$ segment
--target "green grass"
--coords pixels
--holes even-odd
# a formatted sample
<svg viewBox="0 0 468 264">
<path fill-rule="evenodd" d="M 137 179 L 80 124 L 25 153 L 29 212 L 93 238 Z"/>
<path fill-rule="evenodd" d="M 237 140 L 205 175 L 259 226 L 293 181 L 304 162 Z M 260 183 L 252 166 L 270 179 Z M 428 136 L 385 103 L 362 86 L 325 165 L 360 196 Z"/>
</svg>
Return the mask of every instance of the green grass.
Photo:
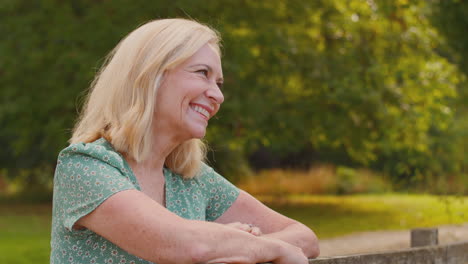
<svg viewBox="0 0 468 264">
<path fill-rule="evenodd" d="M 49 263 L 49 254 L 50 248 L 49 244 L 50 238 L 51 205 L 27 205 L 14 203 L 16 204 L 0 204 L 0 263 L 11 264 Z"/>
<path fill-rule="evenodd" d="M 291 196 L 287 198 L 259 197 L 265 202 L 275 209 L 286 215 L 303 222 L 314 230 L 321 239 L 362 231 L 398 229 L 406 229 L 468 222 L 468 197 L 441 197 L 426 195 L 412 195 L 392 194 L 386 195 L 325 196 Z M 13 264 L 45 264 L 49 262 L 50 219 L 51 211 L 50 205 L 32 205 L 13 203 L 7 204 L 0 204 L 0 263 Z"/>
<path fill-rule="evenodd" d="M 430 195 L 412 195 L 391 194 L 387 195 L 365 195 L 343 196 L 292 196 L 285 199 L 279 199 L 271 197 L 258 197 L 276 210 L 307 225 L 315 231 L 319 238 L 329 238 L 355 232 L 366 231 L 408 229 L 422 227 L 430 227 L 449 224 L 459 224 L 468 222 L 468 197 L 441 197 Z"/>
</svg>

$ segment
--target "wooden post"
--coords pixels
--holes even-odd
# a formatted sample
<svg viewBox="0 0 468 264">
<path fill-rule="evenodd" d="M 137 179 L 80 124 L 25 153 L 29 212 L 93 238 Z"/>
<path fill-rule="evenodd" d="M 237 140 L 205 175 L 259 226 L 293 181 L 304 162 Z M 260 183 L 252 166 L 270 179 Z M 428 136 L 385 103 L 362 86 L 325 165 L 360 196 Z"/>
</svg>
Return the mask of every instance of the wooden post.
<svg viewBox="0 0 468 264">
<path fill-rule="evenodd" d="M 417 229 L 412 229 L 411 232 L 411 247 L 415 247 L 432 246 L 438 245 L 438 229 L 434 228 L 419 228 Z"/>
</svg>

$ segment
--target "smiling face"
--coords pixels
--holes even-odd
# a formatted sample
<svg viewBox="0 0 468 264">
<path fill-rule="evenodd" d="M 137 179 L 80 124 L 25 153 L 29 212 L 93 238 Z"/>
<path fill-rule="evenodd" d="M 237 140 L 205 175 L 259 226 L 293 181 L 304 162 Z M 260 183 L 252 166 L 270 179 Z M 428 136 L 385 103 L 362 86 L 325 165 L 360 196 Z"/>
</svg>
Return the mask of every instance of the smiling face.
<svg viewBox="0 0 468 264">
<path fill-rule="evenodd" d="M 206 44 L 187 60 L 173 69 L 166 72 L 163 82 L 158 90 L 154 115 L 155 133 L 161 135 L 161 133 L 169 133 L 169 136 L 180 142 L 193 138 L 202 138 L 205 134 L 209 119 L 215 115 L 224 99 L 223 95 L 220 89 L 223 81 L 222 74 L 221 61 L 219 56 L 212 46 Z"/>
</svg>

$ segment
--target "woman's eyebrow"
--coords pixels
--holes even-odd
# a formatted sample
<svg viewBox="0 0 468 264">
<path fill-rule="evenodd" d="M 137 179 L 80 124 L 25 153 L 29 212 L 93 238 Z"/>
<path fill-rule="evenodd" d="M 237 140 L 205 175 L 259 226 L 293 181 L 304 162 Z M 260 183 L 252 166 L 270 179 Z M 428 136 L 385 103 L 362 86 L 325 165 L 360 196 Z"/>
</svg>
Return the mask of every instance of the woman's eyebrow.
<svg viewBox="0 0 468 264">
<path fill-rule="evenodd" d="M 209 72 L 213 72 L 213 70 L 211 66 L 206 64 L 195 64 L 189 67 L 193 68 L 191 67 L 203 66 L 207 68 Z M 217 82 L 222 82 L 224 81 L 223 77 L 221 77 L 217 79 Z"/>
<path fill-rule="evenodd" d="M 212 71 L 212 67 L 206 64 L 193 64 L 195 65 L 191 65 L 190 67 L 194 67 L 203 66 L 207 68 L 208 68 L 209 71 Z"/>
</svg>

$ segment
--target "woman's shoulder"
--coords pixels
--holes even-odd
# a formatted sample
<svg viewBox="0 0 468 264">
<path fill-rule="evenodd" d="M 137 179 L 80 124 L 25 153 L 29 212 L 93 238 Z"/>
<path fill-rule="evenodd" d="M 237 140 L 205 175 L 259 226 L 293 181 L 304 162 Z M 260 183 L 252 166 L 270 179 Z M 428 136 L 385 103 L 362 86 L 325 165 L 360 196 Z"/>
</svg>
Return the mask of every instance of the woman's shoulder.
<svg viewBox="0 0 468 264">
<path fill-rule="evenodd" d="M 199 181 L 206 181 L 211 178 L 216 177 L 221 177 L 212 167 L 208 165 L 204 162 L 201 162 L 199 170 L 194 179 L 198 180 Z"/>
<path fill-rule="evenodd" d="M 204 194 L 207 202 L 206 209 L 206 221 L 214 221 L 226 211 L 234 202 L 237 198 L 239 194 L 239 189 L 222 176 L 216 172 L 213 168 L 206 164 L 202 163 L 198 177 L 200 180 L 200 187 L 204 190 Z"/>
<path fill-rule="evenodd" d="M 204 162 L 202 162 L 198 173 L 195 179 L 204 185 L 205 184 L 209 186 L 214 185 L 220 184 L 220 183 L 224 184 L 228 182 L 227 180 L 214 169 L 210 166 Z"/>
<path fill-rule="evenodd" d="M 66 161 L 79 161 L 82 163 L 93 162 L 100 161 L 111 165 L 118 168 L 122 168 L 125 167 L 123 158 L 112 146 L 106 139 L 101 138 L 89 143 L 80 142 L 78 143 L 73 143 L 68 146 L 61 151 L 58 156 L 58 164 L 62 163 Z"/>
</svg>

